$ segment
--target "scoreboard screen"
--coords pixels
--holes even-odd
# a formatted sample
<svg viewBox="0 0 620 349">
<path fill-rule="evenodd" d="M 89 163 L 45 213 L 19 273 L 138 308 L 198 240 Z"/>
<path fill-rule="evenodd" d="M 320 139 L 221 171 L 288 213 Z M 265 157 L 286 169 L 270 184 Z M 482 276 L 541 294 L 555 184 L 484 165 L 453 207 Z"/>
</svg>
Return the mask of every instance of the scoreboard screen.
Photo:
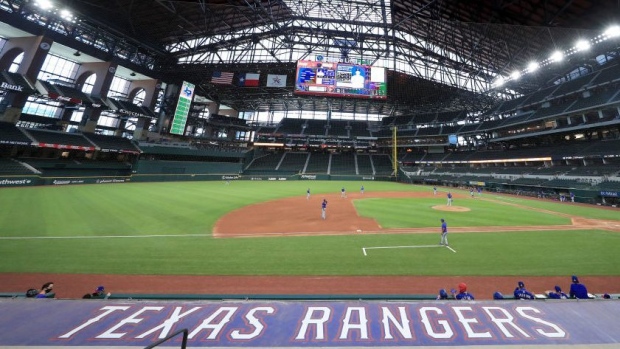
<svg viewBox="0 0 620 349">
<path fill-rule="evenodd" d="M 190 108 L 194 95 L 195 85 L 188 82 L 183 81 L 174 115 L 171 126 L 170 131 L 171 134 L 184 135 L 186 125 Z"/>
<path fill-rule="evenodd" d="M 297 64 L 295 91 L 296 94 L 300 94 L 320 96 L 365 98 L 374 99 L 387 99 L 386 73 L 385 68 L 353 63 L 313 61 L 309 60 L 299 60 Z"/>
</svg>

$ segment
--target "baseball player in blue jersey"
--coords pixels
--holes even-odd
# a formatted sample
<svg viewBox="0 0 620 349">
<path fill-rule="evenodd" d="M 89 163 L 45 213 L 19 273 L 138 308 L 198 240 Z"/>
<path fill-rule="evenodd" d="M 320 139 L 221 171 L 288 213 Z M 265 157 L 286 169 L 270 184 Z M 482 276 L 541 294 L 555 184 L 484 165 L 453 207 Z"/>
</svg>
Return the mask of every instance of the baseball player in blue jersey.
<svg viewBox="0 0 620 349">
<path fill-rule="evenodd" d="M 473 295 L 472 294 L 467 292 L 467 285 L 464 283 L 459 283 L 458 287 L 459 291 L 459 293 L 454 297 L 458 300 L 473 300 L 475 299 Z"/>
<path fill-rule="evenodd" d="M 321 215 L 322 219 L 326 220 L 326 214 L 327 200 L 325 199 L 324 198 L 321 204 L 321 211 L 322 209 Z"/>
<path fill-rule="evenodd" d="M 309 188 L 308 187 L 306 194 L 307 192 L 307 200 L 309 200 L 311 193 Z"/>
<path fill-rule="evenodd" d="M 570 297 L 571 298 L 584 299 L 588 299 L 589 297 L 588 292 L 586 286 L 580 283 L 578 277 L 574 275 L 572 277 L 572 282 L 569 293 Z"/>
<path fill-rule="evenodd" d="M 518 282 L 518 286 L 514 291 L 514 297 L 517 299 L 533 299 L 535 298 L 534 294 L 533 294 L 526 289 L 524 283 L 521 281 Z"/>
<path fill-rule="evenodd" d="M 451 192 L 448 192 L 447 195 L 447 206 L 452 206 L 452 196 Z"/>
<path fill-rule="evenodd" d="M 449 297 L 447 291 L 444 289 L 440 289 L 438 294 L 436 298 L 438 300 L 444 300 L 449 299 Z"/>
<path fill-rule="evenodd" d="M 448 236 L 447 224 L 446 222 L 442 217 L 441 222 L 441 240 L 440 245 L 443 245 L 448 246 L 448 241 L 447 234 Z"/>
<path fill-rule="evenodd" d="M 344 187 L 342 187 L 341 192 L 341 198 L 346 198 L 346 192 Z"/>
<path fill-rule="evenodd" d="M 551 299 L 568 299 L 569 297 L 568 295 L 561 290 L 560 286 L 558 286 L 556 285 L 554 289 L 556 290 L 554 291 L 548 291 L 546 292 L 547 296 Z"/>
</svg>

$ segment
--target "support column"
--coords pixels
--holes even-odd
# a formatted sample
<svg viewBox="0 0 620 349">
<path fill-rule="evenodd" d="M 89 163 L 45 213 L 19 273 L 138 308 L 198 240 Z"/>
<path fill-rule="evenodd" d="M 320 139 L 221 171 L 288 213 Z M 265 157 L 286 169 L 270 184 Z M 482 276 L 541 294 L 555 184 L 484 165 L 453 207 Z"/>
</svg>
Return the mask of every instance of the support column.
<svg viewBox="0 0 620 349">
<path fill-rule="evenodd" d="M 51 38 L 40 36 L 12 38 L 5 44 L 3 50 L 5 53 L 0 61 L 3 65 L 10 64 L 17 55 L 23 52 L 24 56 L 18 69 L 17 73 L 24 75 L 29 81 L 35 82 L 53 42 Z M 6 97 L 8 106 L 4 113 L 0 116 L 0 121 L 16 123 L 18 120 L 30 94 L 22 92 L 9 92 Z M 8 62 L 10 58 L 11 62 Z"/>
<path fill-rule="evenodd" d="M 96 62 L 94 63 L 86 63 L 82 64 L 78 73 L 78 85 L 83 83 L 90 75 L 95 74 L 96 78 L 91 94 L 93 97 L 105 98 L 109 91 L 110 86 L 115 75 L 118 64 L 113 62 Z M 94 133 L 103 108 L 95 108 L 90 106 L 85 109 L 79 130 L 82 132 L 87 132 Z"/>
</svg>

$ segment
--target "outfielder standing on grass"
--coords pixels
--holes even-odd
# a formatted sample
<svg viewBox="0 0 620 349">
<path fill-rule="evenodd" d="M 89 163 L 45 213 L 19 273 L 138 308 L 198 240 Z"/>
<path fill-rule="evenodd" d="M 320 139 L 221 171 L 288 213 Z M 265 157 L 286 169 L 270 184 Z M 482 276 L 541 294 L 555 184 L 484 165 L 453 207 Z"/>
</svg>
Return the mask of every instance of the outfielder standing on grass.
<svg viewBox="0 0 620 349">
<path fill-rule="evenodd" d="M 441 240 L 440 245 L 443 245 L 448 246 L 448 239 L 447 237 L 448 233 L 447 228 L 447 224 L 443 218 L 441 220 L 442 224 L 441 225 Z"/>
<path fill-rule="evenodd" d="M 324 198 L 321 204 L 321 210 L 322 208 L 321 216 L 324 221 L 326 218 L 326 214 L 327 200 L 325 199 Z"/>
</svg>

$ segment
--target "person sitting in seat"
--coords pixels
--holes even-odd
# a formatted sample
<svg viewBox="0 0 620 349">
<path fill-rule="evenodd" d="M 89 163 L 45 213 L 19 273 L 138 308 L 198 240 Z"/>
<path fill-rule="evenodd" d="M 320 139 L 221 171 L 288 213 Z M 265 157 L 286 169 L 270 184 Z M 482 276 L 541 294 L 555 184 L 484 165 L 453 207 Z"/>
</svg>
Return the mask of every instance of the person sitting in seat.
<svg viewBox="0 0 620 349">
<path fill-rule="evenodd" d="M 589 298 L 588 291 L 585 285 L 581 284 L 577 276 L 573 275 L 572 278 L 572 282 L 569 293 L 571 299 L 572 298 L 583 299 L 587 299 Z"/>
</svg>

